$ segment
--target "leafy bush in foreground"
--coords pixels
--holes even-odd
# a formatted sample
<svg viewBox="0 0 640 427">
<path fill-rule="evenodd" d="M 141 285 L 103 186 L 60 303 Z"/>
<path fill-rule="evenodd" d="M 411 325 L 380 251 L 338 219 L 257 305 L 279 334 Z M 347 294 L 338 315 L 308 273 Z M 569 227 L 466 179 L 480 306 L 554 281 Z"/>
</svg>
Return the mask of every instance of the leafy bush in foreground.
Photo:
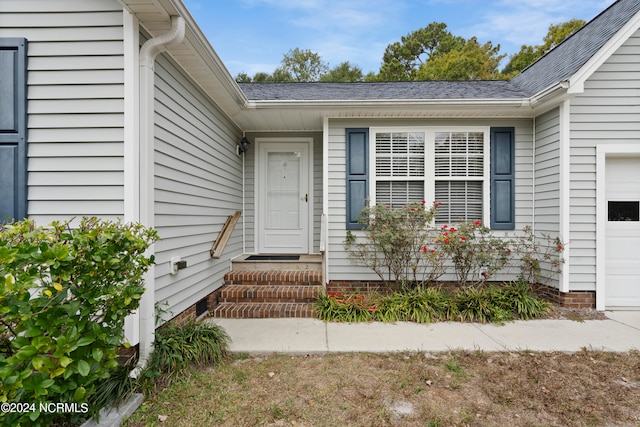
<svg viewBox="0 0 640 427">
<path fill-rule="evenodd" d="M 111 371 L 118 366 L 116 349 L 123 344 L 124 318 L 138 307 L 143 288 L 143 275 L 154 260 L 144 256 L 147 247 L 158 237 L 155 232 L 140 225 L 104 222 L 94 218 L 85 218 L 73 229 L 66 223 L 52 223 L 48 228 L 36 227 L 33 221 L 28 220 L 0 226 L 0 384 L 0 402 L 16 402 L 34 404 L 33 410 L 25 413 L 0 413 L 0 422 L 5 425 L 48 425 L 60 421 L 61 415 L 40 410 L 39 403 L 68 403 L 77 405 L 82 409 L 66 418 L 75 423 L 87 415 L 85 409 L 100 380 L 109 377 Z"/>
</svg>

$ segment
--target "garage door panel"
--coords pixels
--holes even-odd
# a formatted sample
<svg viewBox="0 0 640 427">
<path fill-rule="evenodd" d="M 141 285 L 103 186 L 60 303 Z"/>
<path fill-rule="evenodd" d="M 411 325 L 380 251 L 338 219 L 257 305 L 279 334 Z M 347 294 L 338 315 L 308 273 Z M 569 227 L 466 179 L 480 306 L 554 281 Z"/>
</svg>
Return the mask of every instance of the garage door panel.
<svg viewBox="0 0 640 427">
<path fill-rule="evenodd" d="M 640 307 L 640 222 L 639 218 L 640 198 L 640 157 L 615 157 L 606 159 L 605 195 L 607 206 L 607 215 L 605 229 L 605 306 L 626 306 Z"/>
<path fill-rule="evenodd" d="M 606 244 L 606 254 L 607 262 L 640 262 L 640 235 L 635 236 L 611 237 L 608 236 Z"/>
</svg>

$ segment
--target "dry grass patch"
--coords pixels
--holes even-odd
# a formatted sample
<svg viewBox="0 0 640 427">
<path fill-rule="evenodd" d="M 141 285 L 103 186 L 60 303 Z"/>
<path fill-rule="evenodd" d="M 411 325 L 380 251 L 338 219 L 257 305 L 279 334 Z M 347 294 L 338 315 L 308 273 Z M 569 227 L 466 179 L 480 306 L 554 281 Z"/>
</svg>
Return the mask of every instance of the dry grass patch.
<svg viewBox="0 0 640 427">
<path fill-rule="evenodd" d="M 148 399 L 128 422 L 126 426 L 183 426 L 206 425 L 233 426 L 440 426 L 603 426 L 613 425 L 640 426 L 640 352 L 610 353 L 586 350 L 575 354 L 526 352 L 497 353 L 477 352 L 374 354 L 353 354 L 296 356 L 276 355 L 265 357 L 237 357 L 216 368 L 193 371 L 190 377 Z"/>
</svg>

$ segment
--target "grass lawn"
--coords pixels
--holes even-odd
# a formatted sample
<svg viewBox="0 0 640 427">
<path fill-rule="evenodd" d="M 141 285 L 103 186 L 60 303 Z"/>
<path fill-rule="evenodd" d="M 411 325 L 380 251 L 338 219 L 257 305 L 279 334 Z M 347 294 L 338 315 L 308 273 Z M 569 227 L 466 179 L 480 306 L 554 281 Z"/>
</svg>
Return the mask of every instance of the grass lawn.
<svg viewBox="0 0 640 427">
<path fill-rule="evenodd" d="M 350 354 L 294 356 L 287 355 L 255 356 L 237 355 L 217 367 L 194 370 L 189 376 L 149 397 L 124 426 L 433 426 L 640 426 L 640 352 L 612 353 L 585 350 L 578 353 L 505 352 L 501 353 L 459 351 L 447 353 Z"/>
</svg>

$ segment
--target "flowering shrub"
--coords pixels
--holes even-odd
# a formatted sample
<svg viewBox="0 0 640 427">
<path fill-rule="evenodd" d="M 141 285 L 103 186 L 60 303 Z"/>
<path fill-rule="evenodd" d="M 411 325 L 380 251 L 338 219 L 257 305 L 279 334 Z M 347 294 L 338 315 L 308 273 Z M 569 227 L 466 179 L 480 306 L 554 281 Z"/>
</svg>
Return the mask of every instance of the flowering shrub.
<svg viewBox="0 0 640 427">
<path fill-rule="evenodd" d="M 432 284 L 444 274 L 449 266 L 455 275 L 460 286 L 466 289 L 480 286 L 503 270 L 517 266 L 520 270 L 519 277 L 526 282 L 547 284 L 560 270 L 564 245 L 559 237 L 554 238 L 544 233 L 536 235 L 530 226 L 512 235 L 503 234 L 498 238 L 478 220 L 435 228 L 431 225 L 440 203 L 435 201 L 429 208 L 424 200 L 393 209 L 386 205 L 378 205 L 364 208 L 358 222 L 365 225 L 362 239 L 348 231 L 345 248 L 354 263 L 371 268 L 385 284 L 391 281 L 414 285 Z"/>
<path fill-rule="evenodd" d="M 432 247 L 433 252 L 426 247 L 429 242 L 429 225 L 435 216 L 436 206 L 426 207 L 426 201 L 409 203 L 401 208 L 392 208 L 387 205 L 378 204 L 364 208 L 359 219 L 359 223 L 364 224 L 364 241 L 359 241 L 353 233 L 348 232 L 345 247 L 349 255 L 356 264 L 367 266 L 375 272 L 383 282 L 394 281 L 410 281 L 417 283 L 426 280 L 421 275 L 424 270 L 428 271 L 426 278 L 430 280 L 434 280 L 445 271 L 438 264 L 440 257 Z"/>
<path fill-rule="evenodd" d="M 511 257 L 508 241 L 492 236 L 491 231 L 479 221 L 470 221 L 454 226 L 442 225 L 441 233 L 435 240 L 440 246 L 442 251 L 452 262 L 459 285 L 463 288 L 476 286 L 486 281 L 494 274 L 502 269 L 509 261 Z"/>
<path fill-rule="evenodd" d="M 513 240 L 513 245 L 518 255 L 520 262 L 520 277 L 529 283 L 540 283 L 546 285 L 551 280 L 552 276 L 561 272 L 561 266 L 564 262 L 562 255 L 564 248 L 564 244 L 560 237 L 552 237 L 546 233 L 540 233 L 539 238 L 534 232 L 531 226 L 525 226 L 523 230 L 522 234 Z"/>
</svg>

